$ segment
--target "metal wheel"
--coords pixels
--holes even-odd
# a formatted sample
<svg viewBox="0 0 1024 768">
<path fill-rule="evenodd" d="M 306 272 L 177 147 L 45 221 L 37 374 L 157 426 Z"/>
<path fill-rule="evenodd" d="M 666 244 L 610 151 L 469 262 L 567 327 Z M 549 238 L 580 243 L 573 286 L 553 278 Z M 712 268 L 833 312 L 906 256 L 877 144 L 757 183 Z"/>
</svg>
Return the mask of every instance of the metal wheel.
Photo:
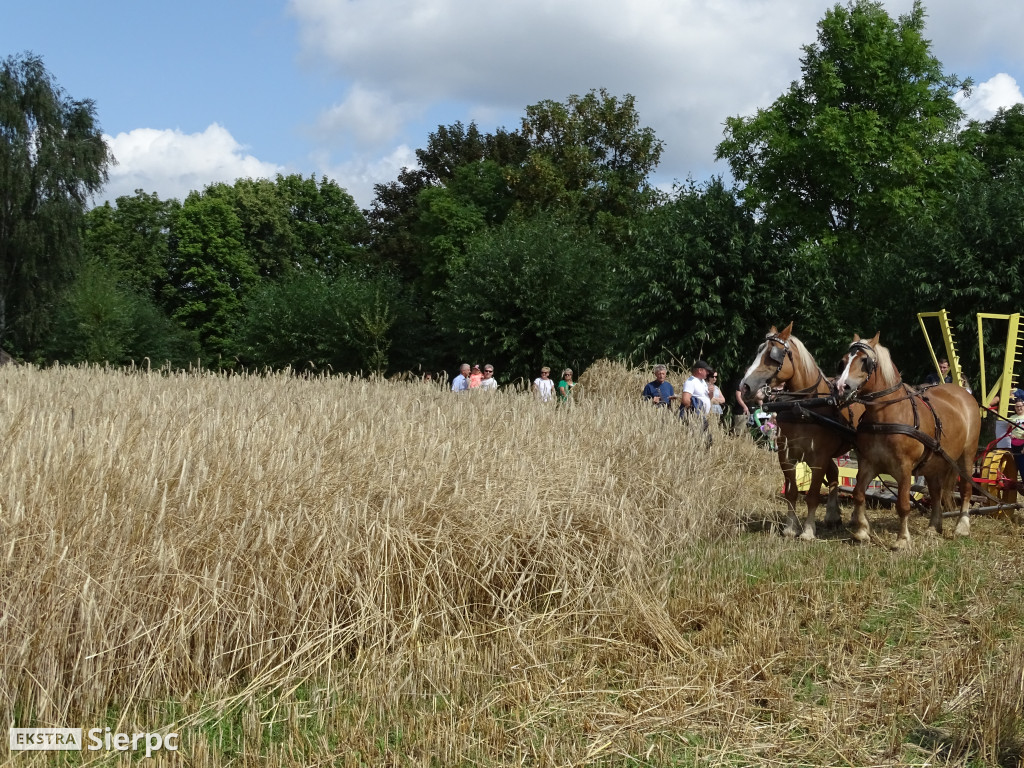
<svg viewBox="0 0 1024 768">
<path fill-rule="evenodd" d="M 1013 455 L 1008 450 L 993 450 L 988 452 L 984 458 L 981 469 L 980 478 L 986 484 L 988 492 L 993 496 L 999 499 L 1001 503 L 1010 504 L 1016 503 L 1018 491 L 1018 475 L 1017 466 Z"/>
</svg>

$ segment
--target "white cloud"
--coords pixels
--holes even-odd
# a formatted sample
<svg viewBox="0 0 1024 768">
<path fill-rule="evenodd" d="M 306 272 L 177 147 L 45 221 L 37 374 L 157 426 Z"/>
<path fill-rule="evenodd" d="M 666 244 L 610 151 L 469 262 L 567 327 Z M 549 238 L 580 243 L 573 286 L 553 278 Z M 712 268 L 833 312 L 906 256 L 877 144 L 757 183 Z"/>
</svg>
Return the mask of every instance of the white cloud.
<svg viewBox="0 0 1024 768">
<path fill-rule="evenodd" d="M 190 191 L 199 190 L 214 182 L 232 183 L 239 178 L 271 178 L 284 170 L 281 166 L 260 160 L 246 153 L 243 148 L 224 127 L 214 123 L 201 133 L 186 134 L 176 130 L 138 129 L 105 138 L 118 164 L 110 168 L 110 179 L 98 199 L 114 201 L 118 196 L 134 194 L 136 189 L 158 194 L 161 199 L 184 199 Z"/>
<path fill-rule="evenodd" d="M 472 119 L 473 115 L 505 116 L 502 122 L 480 128 L 517 127 L 526 105 L 604 87 L 616 95 L 634 94 L 641 119 L 667 144 L 661 170 L 681 180 L 691 173 L 700 177 L 710 169 L 725 117 L 764 107 L 797 77 L 801 45 L 814 39 L 821 3 L 776 3 L 765 0 L 602 0 L 521 0 L 515 3 L 481 3 L 464 0 L 347 0 L 292 0 L 291 8 L 299 23 L 307 66 L 342 77 L 367 93 L 388 94 L 379 124 L 382 133 L 393 132 L 393 115 L 422 113 L 435 102 L 449 104 L 450 121 Z M 427 136 L 407 133 L 401 139 L 420 147 Z M 373 126 L 373 111 L 361 111 Z M 374 130 L 360 122 L 361 133 Z"/>
<path fill-rule="evenodd" d="M 799 76 L 803 46 L 817 41 L 817 25 L 835 4 L 834 0 L 796 0 L 786 3 L 758 0 L 523 0 L 512 3 L 486 3 L 462 0 L 291 0 L 290 11 L 298 23 L 305 64 L 315 71 L 344 80 L 353 89 L 343 111 L 354 143 L 375 132 L 421 147 L 434 126 L 410 122 L 407 116 L 444 113 L 444 122 L 479 120 L 482 130 L 517 127 L 526 105 L 605 87 L 614 95 L 634 94 L 642 124 L 652 127 L 666 145 L 655 183 L 726 172 L 713 158 L 727 116 L 748 115 L 771 104 Z M 944 68 L 963 77 L 990 77 L 994 71 L 1014 72 L 1024 59 L 1018 39 L 1024 8 L 1018 0 L 975 0 L 967 25 L 962 4 L 949 0 L 928 0 L 924 30 L 937 57 L 954 56 L 959 67 Z M 981 85 L 969 108 L 980 114 L 1017 99 L 1017 85 L 997 77 Z M 913 0 L 883 0 L 893 19 L 912 11 Z M 379 111 L 359 108 L 358 94 L 366 92 L 387 106 Z M 1004 61 L 1000 69 L 988 69 L 995 61 Z"/>
<path fill-rule="evenodd" d="M 403 143 L 384 156 L 375 158 L 362 155 L 355 156 L 343 162 L 333 164 L 325 159 L 318 163 L 322 173 L 333 179 L 350 194 L 361 208 L 368 208 L 373 201 L 375 184 L 394 181 L 403 167 L 413 168 L 418 165 L 413 149 Z"/>
<path fill-rule="evenodd" d="M 409 117 L 412 110 L 407 105 L 395 103 L 387 92 L 368 89 L 356 84 L 350 91 L 345 100 L 322 113 L 317 123 L 315 134 L 326 143 L 350 143 L 360 147 L 376 146 L 393 140 Z"/>
<path fill-rule="evenodd" d="M 1006 73 L 999 73 L 990 79 L 976 86 L 970 99 L 961 99 L 961 106 L 971 120 L 984 121 L 989 119 L 1001 108 L 1007 108 L 1024 101 L 1024 97 L 1016 80 Z"/>
</svg>

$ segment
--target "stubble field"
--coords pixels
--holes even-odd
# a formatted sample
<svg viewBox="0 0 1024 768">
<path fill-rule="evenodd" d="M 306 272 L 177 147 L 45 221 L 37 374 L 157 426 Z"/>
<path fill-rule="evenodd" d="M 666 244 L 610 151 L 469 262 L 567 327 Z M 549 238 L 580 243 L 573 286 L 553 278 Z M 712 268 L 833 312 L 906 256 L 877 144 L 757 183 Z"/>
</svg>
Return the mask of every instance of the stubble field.
<svg viewBox="0 0 1024 768">
<path fill-rule="evenodd" d="M 637 402 L 646 373 L 600 362 L 584 374 L 575 407 L 549 408 L 516 391 L 458 396 L 424 383 L 279 376 L 223 376 L 4 366 L 0 374 L 0 713 L 8 724 L 181 733 L 178 751 L 157 753 L 150 764 L 401 766 L 1019 765 L 1024 741 L 1024 536 L 1007 519 L 975 518 L 970 540 L 926 539 L 923 519 L 914 519 L 912 552 L 889 551 L 896 520 L 887 509 L 872 513 L 877 541 L 855 548 L 841 529 L 808 546 L 777 536 L 779 477 L 775 455 L 720 432 L 709 449 L 675 419 Z M 14 765 L 130 764 L 132 752 L 11 753 L 0 741 L 0 759 Z"/>
</svg>

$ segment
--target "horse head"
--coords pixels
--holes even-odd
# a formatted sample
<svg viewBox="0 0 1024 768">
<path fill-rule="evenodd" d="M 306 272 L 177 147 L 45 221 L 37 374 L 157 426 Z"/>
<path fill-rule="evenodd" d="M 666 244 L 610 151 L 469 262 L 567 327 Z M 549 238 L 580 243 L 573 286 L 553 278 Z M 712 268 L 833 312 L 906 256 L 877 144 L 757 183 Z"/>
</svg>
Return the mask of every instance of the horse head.
<svg viewBox="0 0 1024 768">
<path fill-rule="evenodd" d="M 739 387 L 745 400 L 751 402 L 759 391 L 776 386 L 784 386 L 800 373 L 802 366 L 799 361 L 803 348 L 799 341 L 792 334 L 793 322 L 780 331 L 773 325 L 758 350 L 751 365 L 749 366 Z"/>
<path fill-rule="evenodd" d="M 834 388 L 839 398 L 843 400 L 851 400 L 862 388 L 870 390 L 877 389 L 873 381 L 879 373 L 880 364 L 883 360 L 891 367 L 887 351 L 879 343 L 879 332 L 871 340 L 863 340 L 855 333 L 851 343 L 841 362 L 842 372 L 835 381 Z"/>
</svg>

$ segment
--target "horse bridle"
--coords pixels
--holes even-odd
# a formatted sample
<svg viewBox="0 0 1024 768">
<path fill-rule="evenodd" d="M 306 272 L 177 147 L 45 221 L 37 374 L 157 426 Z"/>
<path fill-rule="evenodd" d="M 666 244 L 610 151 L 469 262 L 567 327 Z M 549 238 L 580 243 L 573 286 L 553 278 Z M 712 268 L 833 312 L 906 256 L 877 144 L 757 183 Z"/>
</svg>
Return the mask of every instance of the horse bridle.
<svg viewBox="0 0 1024 768">
<path fill-rule="evenodd" d="M 877 354 L 871 345 L 864 341 L 856 341 L 851 343 L 847 354 L 856 354 L 856 352 L 863 352 L 862 366 L 866 376 L 864 383 L 868 381 L 877 369 Z M 864 395 L 858 395 L 856 390 L 851 393 L 847 400 L 855 399 L 861 402 L 866 403 L 891 394 L 905 385 L 901 378 L 896 383 L 886 389 Z"/>
<path fill-rule="evenodd" d="M 847 353 L 854 352 L 863 352 L 865 357 L 862 363 L 864 372 L 870 377 L 877 367 L 877 357 L 875 351 L 868 343 L 861 341 L 852 342 Z"/>
<path fill-rule="evenodd" d="M 792 363 L 792 352 L 790 349 L 788 339 L 784 339 L 776 334 L 769 334 L 766 338 L 766 343 L 778 342 L 782 347 L 771 346 L 768 352 L 768 359 L 777 364 L 777 366 L 774 372 L 770 375 L 769 381 L 776 379 L 784 366 L 785 362 L 788 357 Z"/>
<path fill-rule="evenodd" d="M 796 365 L 788 339 L 783 338 L 777 334 L 767 334 L 766 343 L 776 342 L 782 346 L 771 346 L 768 352 L 768 359 L 777 365 L 776 370 L 768 377 L 767 382 L 776 381 L 788 357 L 795 369 Z M 825 378 L 819 366 L 818 373 L 820 377 L 810 386 L 798 391 L 791 391 L 786 393 L 789 397 L 810 395 L 815 393 L 819 383 Z"/>
</svg>

